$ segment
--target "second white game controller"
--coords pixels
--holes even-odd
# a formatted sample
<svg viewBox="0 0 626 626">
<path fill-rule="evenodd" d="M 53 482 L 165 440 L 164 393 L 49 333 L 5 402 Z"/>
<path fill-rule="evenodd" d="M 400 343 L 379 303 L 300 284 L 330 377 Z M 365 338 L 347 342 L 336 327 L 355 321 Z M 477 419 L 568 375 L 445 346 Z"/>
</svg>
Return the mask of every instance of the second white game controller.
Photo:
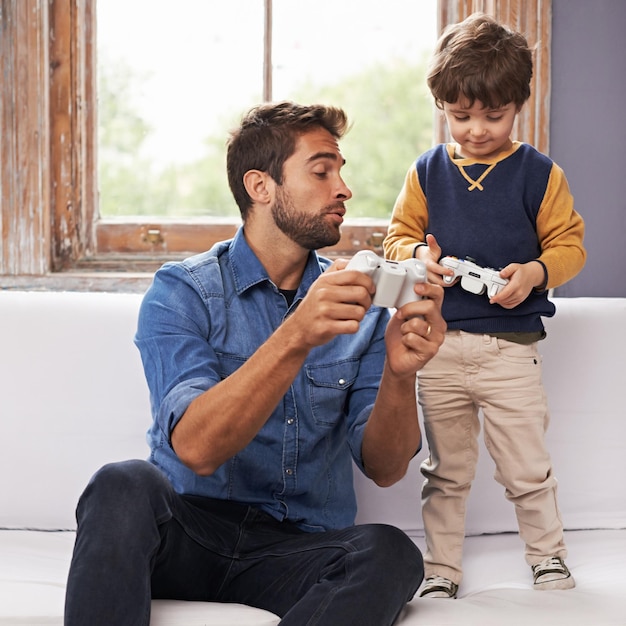
<svg viewBox="0 0 626 626">
<path fill-rule="evenodd" d="M 370 276 L 376 284 L 376 291 L 372 301 L 374 305 L 390 308 L 399 308 L 407 303 L 421 299 L 414 291 L 414 285 L 419 282 L 426 282 L 427 273 L 424 263 L 417 259 L 409 259 L 399 262 L 383 259 L 370 250 L 363 250 L 356 253 L 349 262 L 346 269 L 358 270 Z"/>
<path fill-rule="evenodd" d="M 490 298 L 496 295 L 501 289 L 509 283 L 508 279 L 501 278 L 498 270 L 478 266 L 470 257 L 463 260 L 453 256 L 446 256 L 440 260 L 440 265 L 453 270 L 455 275 L 442 277 L 445 283 L 450 284 L 460 277 L 460 283 L 462 288 L 469 292 L 480 295 L 486 292 Z"/>
</svg>

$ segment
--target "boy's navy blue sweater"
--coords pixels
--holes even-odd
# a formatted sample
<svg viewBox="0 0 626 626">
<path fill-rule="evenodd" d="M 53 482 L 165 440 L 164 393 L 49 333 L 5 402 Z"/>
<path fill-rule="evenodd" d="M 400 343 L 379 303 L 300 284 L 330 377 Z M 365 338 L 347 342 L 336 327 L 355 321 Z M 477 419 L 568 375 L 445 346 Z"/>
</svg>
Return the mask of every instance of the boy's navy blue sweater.
<svg viewBox="0 0 626 626">
<path fill-rule="evenodd" d="M 386 257 L 398 260 L 412 256 L 417 243 L 423 242 L 426 233 L 433 233 L 442 249 L 442 256 L 470 257 L 479 265 L 499 270 L 510 263 L 525 263 L 536 260 L 544 265 L 549 286 L 551 274 L 575 274 L 585 261 L 582 245 L 583 222 L 573 208 L 573 201 L 562 171 L 547 157 L 528 144 L 514 142 L 512 150 L 498 156 L 494 161 L 485 163 L 470 159 L 454 159 L 454 144 L 441 144 L 419 157 L 409 172 L 397 201 L 385 245 Z M 543 330 L 542 316 L 551 317 L 555 311 L 546 291 L 533 291 L 524 302 L 510 310 L 489 302 L 488 297 L 467 292 L 458 283 L 445 289 L 443 312 L 449 329 L 460 329 L 475 333 L 536 332 Z M 574 271 L 567 255 L 571 248 L 581 260 Z"/>
</svg>

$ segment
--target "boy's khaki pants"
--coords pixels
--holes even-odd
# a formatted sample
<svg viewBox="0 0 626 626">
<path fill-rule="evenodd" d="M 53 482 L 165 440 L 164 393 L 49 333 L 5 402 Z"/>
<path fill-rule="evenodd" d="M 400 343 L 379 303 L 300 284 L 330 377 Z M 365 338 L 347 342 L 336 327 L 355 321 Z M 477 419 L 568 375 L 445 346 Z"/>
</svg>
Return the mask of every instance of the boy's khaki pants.
<svg viewBox="0 0 626 626">
<path fill-rule="evenodd" d="M 464 536 L 466 503 L 478 459 L 479 409 L 483 409 L 485 446 L 496 464 L 495 479 L 504 486 L 506 496 L 514 505 L 527 563 L 532 566 L 547 556 L 566 556 L 561 518 L 557 502 L 557 484 L 543 438 L 549 422 L 547 402 L 542 382 L 541 361 L 536 344 L 522 345 L 485 335 L 449 330 L 440 351 L 418 374 L 418 398 L 423 411 L 425 432 L 431 455 L 420 466 L 425 479 L 422 491 L 422 508 L 426 542 L 425 576 L 440 575 L 458 584 L 462 577 L 462 552 Z"/>
</svg>

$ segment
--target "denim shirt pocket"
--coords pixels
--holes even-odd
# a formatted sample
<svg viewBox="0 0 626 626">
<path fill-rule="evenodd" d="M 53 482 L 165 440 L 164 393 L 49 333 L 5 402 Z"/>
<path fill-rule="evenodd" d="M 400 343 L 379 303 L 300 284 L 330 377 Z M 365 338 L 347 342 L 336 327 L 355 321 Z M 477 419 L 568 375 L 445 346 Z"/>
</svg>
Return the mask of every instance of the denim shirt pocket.
<svg viewBox="0 0 626 626">
<path fill-rule="evenodd" d="M 350 390 L 357 377 L 360 363 L 358 359 L 348 359 L 327 364 L 306 366 L 306 374 L 308 381 L 311 410 L 316 424 L 331 427 L 335 425 L 347 412 L 347 403 Z"/>
<path fill-rule="evenodd" d="M 248 359 L 244 356 L 216 352 L 218 360 L 218 373 L 222 381 L 223 380 L 239 369 Z"/>
</svg>

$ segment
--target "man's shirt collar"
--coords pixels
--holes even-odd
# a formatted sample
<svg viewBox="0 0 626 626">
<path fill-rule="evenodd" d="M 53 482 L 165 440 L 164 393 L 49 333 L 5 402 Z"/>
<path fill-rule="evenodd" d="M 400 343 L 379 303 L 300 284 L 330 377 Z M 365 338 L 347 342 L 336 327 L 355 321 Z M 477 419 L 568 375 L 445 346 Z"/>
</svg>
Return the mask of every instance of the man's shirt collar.
<svg viewBox="0 0 626 626">
<path fill-rule="evenodd" d="M 238 295 L 256 285 L 267 281 L 271 282 L 266 270 L 256 255 L 250 247 L 244 235 L 244 227 L 240 227 L 236 233 L 230 244 L 228 253 L 232 270 L 235 289 Z M 300 297 L 300 293 L 306 293 L 311 285 L 330 264 L 329 260 L 318 256 L 315 251 L 311 251 L 306 265 L 296 298 Z"/>
</svg>

